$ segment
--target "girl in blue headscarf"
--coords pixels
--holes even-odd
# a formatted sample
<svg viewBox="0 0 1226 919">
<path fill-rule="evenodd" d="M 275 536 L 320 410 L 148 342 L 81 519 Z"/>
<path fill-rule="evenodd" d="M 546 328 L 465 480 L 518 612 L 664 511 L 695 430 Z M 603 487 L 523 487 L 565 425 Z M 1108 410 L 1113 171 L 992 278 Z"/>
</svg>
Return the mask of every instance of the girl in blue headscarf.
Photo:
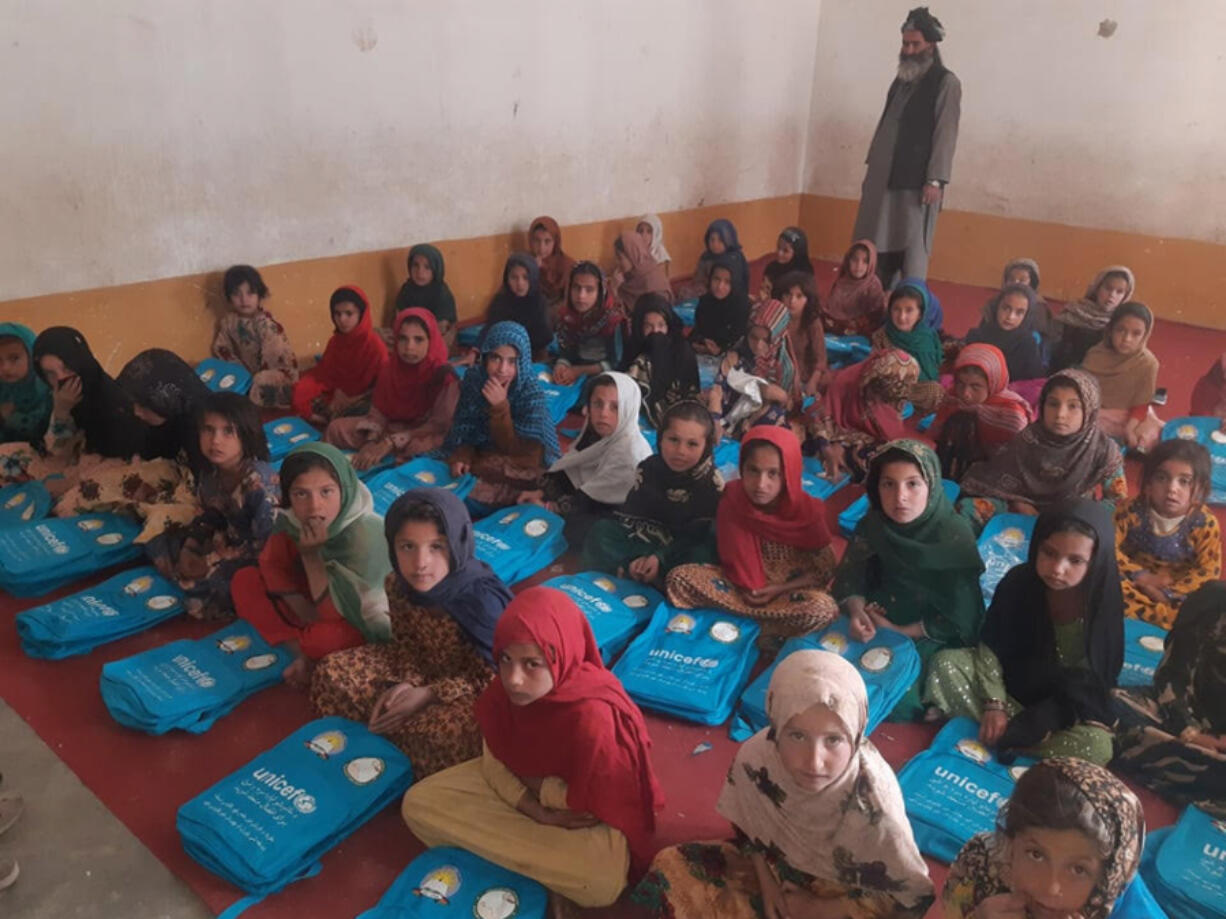
<svg viewBox="0 0 1226 919">
<path fill-rule="evenodd" d="M 46 430 L 52 407 L 52 391 L 34 366 L 33 347 L 36 337 L 32 330 L 20 323 L 0 323 L 0 443 L 39 441 Z"/>
<path fill-rule="evenodd" d="M 710 273 L 717 258 L 724 256 L 731 264 L 733 290 L 749 291 L 749 269 L 735 227 L 731 221 L 721 218 L 710 223 L 704 238 L 705 248 L 700 256 L 692 277 L 682 292 L 688 296 L 699 297 L 708 292 Z"/>
<path fill-rule="evenodd" d="M 527 332 L 517 322 L 495 322 L 486 335 L 477 364 L 465 375 L 453 424 L 441 451 L 454 477 L 470 472 L 479 479 L 469 498 L 474 504 L 495 508 L 515 504 L 523 491 L 535 489 L 544 472 L 561 454 L 554 424 L 549 413 L 546 398 L 532 371 L 530 342 Z"/>
</svg>

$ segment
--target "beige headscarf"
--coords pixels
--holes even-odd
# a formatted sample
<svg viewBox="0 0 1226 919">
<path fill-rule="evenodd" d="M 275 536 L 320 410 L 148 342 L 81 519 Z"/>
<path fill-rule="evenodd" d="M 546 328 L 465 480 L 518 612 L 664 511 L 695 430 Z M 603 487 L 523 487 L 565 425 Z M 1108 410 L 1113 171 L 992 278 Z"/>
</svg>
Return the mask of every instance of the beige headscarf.
<svg viewBox="0 0 1226 919">
<path fill-rule="evenodd" d="M 1090 348 L 1082 362 L 1082 368 L 1095 376 L 1099 384 L 1102 408 L 1128 410 L 1150 404 L 1155 394 L 1159 362 L 1146 345 L 1153 331 L 1154 317 L 1149 308 L 1140 302 L 1130 301 L 1117 307 L 1104 330 L 1103 340 Z M 1138 351 L 1127 355 L 1116 352 L 1111 341 L 1111 335 L 1116 324 L 1128 317 L 1140 319 L 1144 323 L 1146 330 Z"/>
<path fill-rule="evenodd" d="M 1125 277 L 1127 289 L 1121 303 L 1132 299 L 1136 289 L 1135 276 L 1129 267 L 1121 265 L 1113 265 L 1102 269 L 1087 288 L 1082 299 L 1067 304 L 1062 312 L 1057 316 L 1057 320 L 1065 325 L 1096 330 L 1105 328 L 1113 311 L 1098 304 L 1097 299 L 1098 290 L 1109 274 L 1117 274 Z"/>
<path fill-rule="evenodd" d="M 814 877 L 893 897 L 904 909 L 922 911 L 933 901 L 933 884 L 915 842 L 896 776 L 864 733 L 867 720 L 867 693 L 859 672 L 838 654 L 814 650 L 794 651 L 775 668 L 765 706 L 772 726 L 754 735 L 739 749 L 716 808 L 755 844 L 780 853 L 789 866 Z M 779 757 L 775 738 L 791 718 L 818 704 L 826 707 L 841 720 L 854 752 L 845 771 L 821 792 L 810 792 L 794 782 Z"/>
</svg>

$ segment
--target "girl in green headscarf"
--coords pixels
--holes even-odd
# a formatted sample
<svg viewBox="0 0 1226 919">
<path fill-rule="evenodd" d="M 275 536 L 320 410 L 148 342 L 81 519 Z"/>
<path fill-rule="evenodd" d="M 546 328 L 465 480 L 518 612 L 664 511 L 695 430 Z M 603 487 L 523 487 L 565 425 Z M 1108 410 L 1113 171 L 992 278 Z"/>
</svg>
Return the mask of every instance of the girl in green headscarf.
<svg viewBox="0 0 1226 919">
<path fill-rule="evenodd" d="M 296 658 L 285 672 L 286 681 L 303 687 L 309 683 L 312 662 L 327 654 L 368 641 L 385 642 L 391 633 L 384 582 L 390 568 L 381 519 L 373 512 L 373 498 L 342 453 L 328 444 L 314 443 L 297 446 L 285 459 L 281 468 L 282 509 L 273 534 L 260 554 L 257 566 L 239 569 L 230 585 L 237 615 L 251 623 L 270 644 L 290 642 Z"/>
<path fill-rule="evenodd" d="M 931 297 L 925 286 L 918 282 L 905 282 L 891 292 L 884 324 L 872 337 L 873 347 L 878 350 L 899 349 L 913 356 L 919 365 L 919 382 L 913 385 L 910 399 L 919 411 L 925 411 L 936 407 L 945 393 L 939 384 L 940 369 L 944 358 L 942 342 L 936 327 L 930 325 L 928 313 L 932 307 Z"/>
<path fill-rule="evenodd" d="M 970 526 L 957 515 L 942 486 L 939 462 L 933 450 L 918 441 L 904 439 L 888 443 L 872 457 L 865 485 L 871 507 L 856 530 L 836 571 L 832 593 L 850 619 L 850 634 L 859 641 L 869 641 L 879 628 L 894 629 L 914 639 L 924 664 L 924 673 L 890 715 L 892 720 L 917 720 L 924 712 L 921 696 L 929 659 L 940 649 L 974 646 L 978 638 L 985 611 L 979 581 L 983 567 Z"/>
<path fill-rule="evenodd" d="M 52 407 L 52 395 L 49 387 L 36 368 L 33 358 L 33 347 L 36 337 L 32 330 L 20 323 L 0 323 L 0 443 L 19 442 L 33 443 L 39 441 L 46 430 Z"/>
</svg>

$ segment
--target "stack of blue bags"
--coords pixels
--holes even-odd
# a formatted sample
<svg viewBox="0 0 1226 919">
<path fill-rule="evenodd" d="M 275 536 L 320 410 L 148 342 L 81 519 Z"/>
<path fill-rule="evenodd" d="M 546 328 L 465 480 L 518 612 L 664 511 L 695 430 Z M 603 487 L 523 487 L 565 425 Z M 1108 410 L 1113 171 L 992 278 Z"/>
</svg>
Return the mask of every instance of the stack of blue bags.
<svg viewBox="0 0 1226 919">
<path fill-rule="evenodd" d="M 581 378 L 569 385 L 565 386 L 554 382 L 552 371 L 548 364 L 532 364 L 533 371 L 546 398 L 549 412 L 554 424 L 560 424 L 569 412 L 575 407 L 582 395 L 586 378 Z"/>
<path fill-rule="evenodd" d="M 312 721 L 178 809 L 177 826 L 186 853 L 206 868 L 249 893 L 262 896 L 278 891 L 297 879 L 319 873 L 319 858 L 395 799 L 399 798 L 412 781 L 412 768 L 406 756 L 390 742 L 370 732 L 364 725 L 335 716 Z"/>
<path fill-rule="evenodd" d="M 838 516 L 838 524 L 840 532 L 847 538 L 852 537 L 858 524 L 867 514 L 869 507 L 869 502 L 867 494 L 863 494 Z M 955 482 L 948 480 L 943 480 L 944 491 L 951 502 L 956 501 L 960 493 L 960 486 Z"/>
<path fill-rule="evenodd" d="M 1035 760 L 1019 757 L 1013 766 L 1005 766 L 978 740 L 979 724 L 968 718 L 954 718 L 936 736 L 929 748 L 909 760 L 897 774 L 918 847 L 924 854 L 951 863 L 961 848 L 975 834 L 995 830 L 998 811 L 1011 794 L 1016 780 Z"/>
<path fill-rule="evenodd" d="M 52 497 L 42 482 L 36 481 L 7 485 L 0 489 L 0 528 L 19 525 L 45 518 L 50 512 L 53 502 Z"/>
<path fill-rule="evenodd" d="M 1124 662 L 1118 680 L 1120 687 L 1152 686 L 1155 673 L 1164 653 L 1166 639 L 1169 633 L 1160 627 L 1131 617 L 1124 617 Z"/>
<path fill-rule="evenodd" d="M 758 657 L 756 642 L 760 629 L 755 621 L 726 612 L 711 610 L 681 610 L 662 602 L 657 608 L 648 627 L 632 642 L 613 669 L 628 693 L 643 707 L 701 724 L 716 725 L 728 720 Z"/>
<path fill-rule="evenodd" d="M 838 654 L 856 666 L 864 680 L 868 693 L 868 719 L 865 732 L 870 735 L 893 709 L 920 675 L 922 664 L 914 642 L 899 632 L 880 628 L 870 641 L 861 643 L 851 638 L 848 632 L 849 621 L 841 615 L 835 622 L 821 631 L 791 638 L 781 648 L 774 662 L 751 683 L 742 696 L 729 731 L 732 740 L 742 741 L 769 725 L 766 709 L 766 699 L 771 677 L 779 663 L 792 653 L 802 650 L 822 650 Z"/>
<path fill-rule="evenodd" d="M 476 484 L 476 478 L 469 473 L 457 478 L 452 477 L 447 463 L 441 460 L 424 457 L 419 457 L 392 469 L 379 472 L 366 482 L 374 500 L 374 512 L 380 516 L 385 516 L 392 503 L 406 491 L 417 488 L 437 487 L 451 491 L 463 500 Z"/>
<path fill-rule="evenodd" d="M 265 423 L 263 427 L 267 438 L 271 460 L 275 462 L 283 459 L 293 448 L 302 444 L 320 440 L 322 434 L 299 416 L 286 416 Z"/>
<path fill-rule="evenodd" d="M 1029 546 L 1037 517 L 1029 515 L 1007 513 L 995 515 L 984 528 L 978 540 L 979 554 L 985 566 L 980 582 L 985 605 L 989 605 L 1000 581 L 1010 569 L 1027 561 Z"/>
<path fill-rule="evenodd" d="M 1226 919 L 1226 819 L 1216 819 L 1198 807 L 1193 806 L 1186 809 L 1174 826 L 1155 830 L 1149 834 L 1141 864 L 1140 872 L 1153 896 L 1171 919 Z"/>
<path fill-rule="evenodd" d="M 252 384 L 252 375 L 242 364 L 224 361 L 216 358 L 209 358 L 200 362 L 195 368 L 198 376 L 212 392 L 234 392 L 244 396 L 248 393 Z"/>
<path fill-rule="evenodd" d="M 568 547 L 564 532 L 564 520 L 556 514 L 542 507 L 530 503 L 504 509 L 474 523 L 475 556 L 489 565 L 505 584 L 510 585 L 539 572 L 562 556 Z"/>
<path fill-rule="evenodd" d="M 664 602 L 664 597 L 654 588 L 630 579 L 619 578 L 599 572 L 585 572 L 559 576 L 546 581 L 541 585 L 562 591 L 571 598 L 587 618 L 606 666 L 621 653 L 631 640 L 643 630 L 659 605 Z"/>
<path fill-rule="evenodd" d="M 160 575 L 155 568 L 147 566 L 123 572 L 93 587 L 53 602 L 24 611 L 16 616 L 16 627 L 23 651 L 32 658 L 57 659 L 86 653 L 103 644 L 135 634 L 180 614 L 184 608 L 182 592 L 178 586 Z"/>
<path fill-rule="evenodd" d="M 548 891 L 537 882 L 489 862 L 467 851 L 451 847 L 441 847 L 428 850 L 410 863 L 374 907 L 359 914 L 358 919 L 506 919 L 544 919 L 548 910 Z"/>
<path fill-rule="evenodd" d="M 40 596 L 80 578 L 111 566 L 135 560 L 141 556 L 141 548 L 133 542 L 141 530 L 141 525 L 127 518 L 107 512 L 64 518 L 52 518 L 0 529 L 0 588 L 17 597 Z"/>
<path fill-rule="evenodd" d="M 281 681 L 281 674 L 293 658 L 283 646 L 270 647 L 249 623 L 239 620 L 214 634 L 199 640 L 179 640 L 103 666 L 100 678 L 100 690 L 105 706 L 118 723 L 156 736 L 177 729 L 201 734 L 250 696 Z"/>
<path fill-rule="evenodd" d="M 1200 443 L 1208 450 L 1211 460 L 1211 488 L 1208 500 L 1210 504 L 1222 505 L 1226 504 L 1226 434 L 1221 431 L 1221 419 L 1214 417 L 1184 417 L 1175 419 L 1163 425 L 1162 440 L 1179 439 L 1191 440 Z"/>
</svg>

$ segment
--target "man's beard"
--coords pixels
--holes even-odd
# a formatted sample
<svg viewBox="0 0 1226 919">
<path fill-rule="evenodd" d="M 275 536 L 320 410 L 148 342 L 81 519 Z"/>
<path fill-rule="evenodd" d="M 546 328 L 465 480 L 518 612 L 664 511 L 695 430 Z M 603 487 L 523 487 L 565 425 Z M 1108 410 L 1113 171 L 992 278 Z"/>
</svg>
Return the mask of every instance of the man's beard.
<svg viewBox="0 0 1226 919">
<path fill-rule="evenodd" d="M 917 81 L 926 74 L 933 64 L 935 57 L 933 50 L 929 50 L 910 55 L 900 53 L 897 76 L 902 82 L 911 83 Z"/>
</svg>

